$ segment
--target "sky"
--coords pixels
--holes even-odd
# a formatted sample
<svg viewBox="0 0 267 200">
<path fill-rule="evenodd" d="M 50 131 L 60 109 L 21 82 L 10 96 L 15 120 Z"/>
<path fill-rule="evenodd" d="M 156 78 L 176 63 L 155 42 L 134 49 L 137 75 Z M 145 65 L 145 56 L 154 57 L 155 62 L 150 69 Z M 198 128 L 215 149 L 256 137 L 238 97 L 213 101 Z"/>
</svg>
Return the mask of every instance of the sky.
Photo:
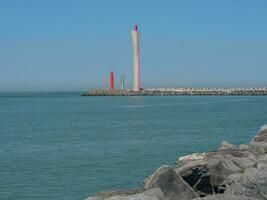
<svg viewBox="0 0 267 200">
<path fill-rule="evenodd" d="M 108 88 L 109 71 L 114 71 L 117 87 L 119 86 L 119 78 L 121 74 L 125 74 L 127 87 L 132 87 L 133 83 L 132 50 L 130 32 L 134 25 L 138 24 L 141 34 L 141 87 L 258 87 L 267 86 L 267 1 L 263 0 L 134 0 L 0 0 L 0 91 L 82 91 L 94 88 Z"/>
</svg>

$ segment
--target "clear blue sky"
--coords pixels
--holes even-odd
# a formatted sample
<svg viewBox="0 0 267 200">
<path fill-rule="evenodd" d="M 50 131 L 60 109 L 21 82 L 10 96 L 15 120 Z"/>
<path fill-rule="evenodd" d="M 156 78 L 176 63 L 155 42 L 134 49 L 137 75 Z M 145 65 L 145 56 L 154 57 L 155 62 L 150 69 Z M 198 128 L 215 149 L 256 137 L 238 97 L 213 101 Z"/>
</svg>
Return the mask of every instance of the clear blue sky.
<svg viewBox="0 0 267 200">
<path fill-rule="evenodd" d="M 0 0 L 0 91 L 49 91 L 84 90 L 96 87 L 108 87 L 108 73 L 113 69 L 118 79 L 121 72 L 125 74 L 128 86 L 132 86 L 132 64 L 130 31 L 135 23 L 139 25 L 142 35 L 141 58 L 141 82 L 143 87 L 210 87 L 253 86 L 267 86 L 267 1 L 263 0 L 191 0 L 134 0 L 4 0 Z"/>
</svg>

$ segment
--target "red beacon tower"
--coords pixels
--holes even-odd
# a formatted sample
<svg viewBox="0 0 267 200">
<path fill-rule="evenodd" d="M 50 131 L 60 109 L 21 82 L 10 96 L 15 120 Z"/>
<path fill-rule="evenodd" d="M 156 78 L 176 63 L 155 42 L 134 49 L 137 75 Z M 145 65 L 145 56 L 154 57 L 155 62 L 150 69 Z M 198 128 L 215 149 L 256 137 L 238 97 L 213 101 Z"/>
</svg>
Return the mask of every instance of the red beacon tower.
<svg viewBox="0 0 267 200">
<path fill-rule="evenodd" d="M 114 82 L 114 72 L 110 72 L 110 90 L 114 90 L 115 89 Z"/>
</svg>

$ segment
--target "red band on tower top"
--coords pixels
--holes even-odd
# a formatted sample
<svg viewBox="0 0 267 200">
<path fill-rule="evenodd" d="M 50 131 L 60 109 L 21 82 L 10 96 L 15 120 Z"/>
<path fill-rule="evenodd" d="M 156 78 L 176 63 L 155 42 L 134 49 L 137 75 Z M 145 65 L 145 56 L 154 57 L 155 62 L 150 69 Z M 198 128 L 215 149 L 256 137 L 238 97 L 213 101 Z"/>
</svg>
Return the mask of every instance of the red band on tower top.
<svg viewBox="0 0 267 200">
<path fill-rule="evenodd" d="M 138 26 L 136 24 L 134 27 L 134 31 L 138 31 Z"/>
</svg>

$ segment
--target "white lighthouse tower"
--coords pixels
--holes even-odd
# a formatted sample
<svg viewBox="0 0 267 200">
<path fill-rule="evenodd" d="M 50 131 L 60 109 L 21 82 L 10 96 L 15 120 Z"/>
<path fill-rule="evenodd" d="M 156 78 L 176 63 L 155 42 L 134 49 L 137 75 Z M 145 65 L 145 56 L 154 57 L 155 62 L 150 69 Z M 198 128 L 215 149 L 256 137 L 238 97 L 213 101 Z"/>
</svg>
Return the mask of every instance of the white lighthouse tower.
<svg viewBox="0 0 267 200">
<path fill-rule="evenodd" d="M 132 38 L 133 52 L 133 58 L 134 76 L 134 85 L 133 89 L 136 91 L 140 91 L 140 32 L 138 31 L 138 27 L 136 24 L 134 27 L 134 30 L 131 31 Z"/>
</svg>

